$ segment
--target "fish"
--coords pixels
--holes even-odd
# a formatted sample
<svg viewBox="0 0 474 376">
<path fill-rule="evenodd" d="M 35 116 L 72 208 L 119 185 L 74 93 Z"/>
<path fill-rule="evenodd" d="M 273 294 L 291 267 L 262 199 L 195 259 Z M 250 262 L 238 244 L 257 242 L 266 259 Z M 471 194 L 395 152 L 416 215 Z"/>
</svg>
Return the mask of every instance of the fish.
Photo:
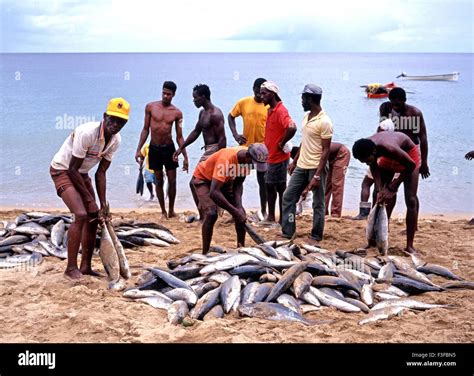
<svg viewBox="0 0 474 376">
<path fill-rule="evenodd" d="M 354 290 L 358 294 L 360 294 L 360 288 L 354 284 L 342 278 L 330 276 L 318 276 L 313 278 L 312 286 L 319 287 L 327 287 L 340 288 L 348 290 Z"/>
<path fill-rule="evenodd" d="M 190 286 L 180 279 L 165 271 L 160 269 L 148 267 L 146 269 L 153 273 L 156 277 L 162 280 L 167 284 L 172 287 L 177 288 L 183 288 L 187 289 L 191 291 L 194 291 Z"/>
<path fill-rule="evenodd" d="M 213 320 L 214 319 L 219 318 L 223 318 L 224 316 L 224 311 L 221 305 L 216 305 L 203 317 L 203 321 Z"/>
<path fill-rule="evenodd" d="M 422 273 L 427 274 L 433 274 L 449 279 L 453 280 L 462 281 L 463 279 L 452 272 L 448 269 L 442 266 L 435 264 L 431 264 L 427 263 L 425 264 L 417 267 L 416 270 Z"/>
<path fill-rule="evenodd" d="M 50 255 L 57 257 L 61 259 L 67 259 L 68 256 L 67 249 L 60 247 L 55 246 L 49 241 L 39 241 L 40 246 Z"/>
<path fill-rule="evenodd" d="M 369 307 L 373 305 L 374 301 L 374 293 L 371 284 L 365 284 L 362 286 L 361 293 L 361 300 Z"/>
<path fill-rule="evenodd" d="M 247 284 L 241 293 L 241 299 L 240 304 L 247 304 L 254 303 L 256 295 L 259 289 L 260 284 L 257 282 L 252 282 L 248 284 Z"/>
<path fill-rule="evenodd" d="M 0 247 L 2 246 L 6 246 L 18 244 L 22 244 L 30 241 L 30 239 L 28 236 L 24 235 L 13 235 L 1 241 L 0 242 Z"/>
<path fill-rule="evenodd" d="M 267 256 L 279 259 L 283 259 L 281 255 L 277 252 L 275 248 L 267 244 L 263 243 L 259 245 L 258 244 L 258 248 L 262 250 L 264 253 L 263 257 L 264 256 L 267 255 Z M 288 260 L 286 261 L 292 261 L 290 260 L 292 259 Z"/>
<path fill-rule="evenodd" d="M 120 275 L 125 279 L 129 279 L 131 276 L 131 272 L 129 264 L 123 248 L 116 234 L 112 224 L 110 220 L 106 220 L 104 225 L 106 225 L 116 251 L 118 258 L 120 271 Z M 104 214 L 106 217 L 110 217 L 110 207 L 108 203 L 104 206 Z"/>
<path fill-rule="evenodd" d="M 437 287 L 430 285 L 404 277 L 399 276 L 395 277 L 391 280 L 391 283 L 402 290 L 411 294 L 420 294 L 425 292 L 438 291 L 443 291 L 443 287 Z M 385 282 L 384 279 L 380 281 Z"/>
<path fill-rule="evenodd" d="M 370 211 L 369 214 L 367 222 L 366 231 L 366 237 L 368 245 L 371 245 L 375 243 L 375 229 L 377 217 L 378 215 L 379 205 L 374 205 Z"/>
<path fill-rule="evenodd" d="M 381 284 L 383 285 L 374 285 L 373 288 L 375 291 L 380 292 L 387 293 L 401 297 L 405 297 L 409 294 L 395 286 Z"/>
<path fill-rule="evenodd" d="M 451 281 L 449 282 L 444 283 L 440 286 L 444 289 L 449 289 L 447 290 L 454 289 L 467 289 L 474 290 L 474 282 L 464 281 Z"/>
<path fill-rule="evenodd" d="M 225 281 L 221 286 L 220 295 L 220 299 L 222 303 L 222 307 L 225 313 L 229 313 L 232 308 L 237 300 L 240 300 L 241 284 L 238 276 L 233 276 Z"/>
<path fill-rule="evenodd" d="M 108 277 L 109 281 L 118 281 L 120 276 L 120 268 L 119 263 L 118 256 L 116 251 L 112 240 L 108 231 L 107 226 L 102 226 L 102 230 L 100 242 L 99 255 L 101 259 Z"/>
<path fill-rule="evenodd" d="M 320 308 L 321 304 L 319 300 L 316 296 L 312 291 L 311 286 L 310 286 L 308 290 L 301 295 L 301 299 L 305 302 L 309 304 Z"/>
<path fill-rule="evenodd" d="M 293 283 L 294 294 L 296 298 L 300 298 L 305 292 L 309 290 L 309 288 L 311 285 L 313 280 L 313 276 L 308 272 L 304 271 L 297 277 Z"/>
<path fill-rule="evenodd" d="M 374 296 L 377 299 L 380 301 L 391 300 L 398 299 L 402 298 L 400 296 L 396 295 L 386 292 L 376 292 Z"/>
<path fill-rule="evenodd" d="M 18 233 L 30 235 L 44 235 L 48 236 L 50 235 L 50 231 L 42 226 L 34 222 L 29 222 L 16 227 L 14 230 L 17 234 Z"/>
<path fill-rule="evenodd" d="M 254 257 L 250 255 L 246 254 L 237 254 L 228 258 L 206 266 L 199 271 L 201 275 L 209 274 L 218 271 L 227 270 L 232 269 L 238 266 L 246 264 L 250 262 L 256 263 L 258 260 Z"/>
<path fill-rule="evenodd" d="M 363 302 L 359 300 L 347 297 L 344 297 L 343 300 L 350 304 L 351 304 L 359 308 L 360 308 L 361 311 L 365 313 L 369 313 L 370 312 L 370 308 Z"/>
<path fill-rule="evenodd" d="M 199 299 L 200 298 L 206 294 L 206 293 L 219 287 L 219 284 L 216 282 L 208 282 L 196 287 L 194 290 Z"/>
<path fill-rule="evenodd" d="M 297 301 L 294 297 L 288 294 L 281 294 L 277 299 L 277 303 L 278 303 L 300 314 L 302 314 L 300 306 Z"/>
<path fill-rule="evenodd" d="M 342 300 L 329 295 L 311 286 L 309 291 L 312 292 L 321 303 L 327 306 L 331 306 L 343 312 L 359 312 L 362 310 L 354 305 Z"/>
<path fill-rule="evenodd" d="M 267 282 L 271 282 L 275 283 L 279 280 L 278 279 L 274 274 L 266 273 L 267 274 L 262 274 L 259 279 L 259 282 L 263 284 L 263 283 Z"/>
<path fill-rule="evenodd" d="M 56 246 L 59 247 L 62 245 L 64 236 L 66 231 L 65 224 L 63 219 L 61 219 L 52 227 L 51 232 L 51 243 Z"/>
<path fill-rule="evenodd" d="M 264 301 L 274 286 L 276 284 L 272 282 L 263 282 L 258 285 L 251 301 L 253 303 Z"/>
<path fill-rule="evenodd" d="M 192 319 L 202 320 L 205 315 L 215 306 L 219 303 L 221 286 L 204 294 L 197 302 L 190 315 Z"/>
<path fill-rule="evenodd" d="M 135 300 L 138 301 L 148 304 L 157 309 L 159 309 L 168 310 L 171 305 L 173 301 L 167 297 L 157 296 L 152 296 L 154 297 L 140 298 Z"/>
<path fill-rule="evenodd" d="M 123 293 L 123 297 L 131 299 L 137 299 L 153 297 L 158 296 L 163 298 L 166 300 L 168 300 L 164 298 L 165 295 L 155 290 L 142 290 L 135 288 L 133 288 L 128 290 Z M 170 297 L 167 297 L 174 301 L 176 299 L 171 299 Z"/>
<path fill-rule="evenodd" d="M 245 223 L 245 230 L 256 244 L 260 244 L 265 243 L 265 240 L 259 235 L 257 233 L 253 227 L 247 223 Z"/>
<path fill-rule="evenodd" d="M 286 271 L 278 282 L 274 286 L 265 300 L 266 302 L 270 302 L 286 291 L 293 283 L 298 276 L 305 270 L 308 264 L 307 262 L 302 262 L 296 264 L 292 266 Z"/>
<path fill-rule="evenodd" d="M 222 284 L 230 278 L 231 278 L 231 275 L 228 273 L 224 271 L 220 271 L 222 272 L 217 272 L 208 276 L 207 280 L 210 281 L 214 281 L 220 284 Z"/>
<path fill-rule="evenodd" d="M 315 306 L 311 304 L 300 304 L 301 312 L 304 314 L 312 312 L 321 310 L 321 307 L 319 306 Z"/>
<path fill-rule="evenodd" d="M 373 323 L 378 321 L 390 319 L 395 316 L 399 316 L 402 312 L 408 310 L 408 308 L 401 306 L 392 306 L 394 307 L 389 307 L 382 309 L 374 310 L 370 312 L 368 316 L 358 322 L 359 325 L 363 325 Z"/>
<path fill-rule="evenodd" d="M 170 274 L 182 280 L 185 280 L 193 278 L 200 276 L 200 273 L 199 273 L 202 268 L 202 266 L 197 265 L 193 264 L 189 264 L 187 265 L 178 267 L 171 271 Z"/>
<path fill-rule="evenodd" d="M 330 251 L 322 248 L 318 247 L 305 243 L 304 243 L 300 246 L 304 249 L 309 252 L 316 253 L 321 253 L 325 254 L 327 253 L 331 253 Z"/>
<path fill-rule="evenodd" d="M 182 323 L 184 318 L 189 314 L 189 311 L 187 303 L 183 301 L 179 300 L 172 302 L 168 309 L 167 314 L 168 320 L 171 324 L 176 325 L 180 324 Z"/>
<path fill-rule="evenodd" d="M 189 306 L 193 306 L 197 303 L 198 299 L 198 297 L 194 291 L 191 291 L 187 289 L 181 288 L 171 289 L 170 291 L 165 293 L 165 295 L 175 301 L 182 301 L 186 302 Z"/>
<path fill-rule="evenodd" d="M 241 278 L 253 278 L 251 279 L 261 278 L 264 276 L 269 276 L 269 275 L 276 279 L 276 277 L 271 274 L 268 274 L 269 268 L 258 265 L 242 265 L 229 270 L 227 271 L 232 275 L 237 275 Z"/>
<path fill-rule="evenodd" d="M 426 310 L 436 308 L 452 308 L 452 305 L 440 304 L 434 304 L 421 302 L 413 299 L 407 298 L 400 298 L 398 299 L 391 299 L 380 302 L 373 306 L 372 309 L 373 310 L 394 306 L 400 306 L 411 309 L 420 310 Z"/>
<path fill-rule="evenodd" d="M 376 220 L 374 228 L 375 238 L 376 245 L 379 251 L 383 255 L 387 255 L 389 245 L 388 240 L 389 236 L 388 229 L 388 218 L 385 205 L 381 204 L 378 211 Z"/>
<path fill-rule="evenodd" d="M 143 195 L 144 187 L 143 167 L 144 166 L 142 166 L 139 167 L 139 172 L 136 184 L 136 194 L 140 194 L 141 197 Z"/>
<path fill-rule="evenodd" d="M 5 260 L 6 262 L 15 263 L 28 263 L 29 266 L 34 266 L 38 265 L 42 262 L 43 258 L 43 256 L 39 253 L 33 252 L 35 253 L 27 254 L 19 254 L 11 256 L 8 256 Z"/>
<path fill-rule="evenodd" d="M 378 273 L 378 278 L 381 279 L 391 280 L 393 277 L 395 269 L 392 263 L 393 262 L 388 261 L 386 264 L 381 267 Z"/>
<path fill-rule="evenodd" d="M 276 303 L 262 302 L 256 303 L 239 305 L 238 311 L 241 316 L 246 316 L 275 321 L 289 321 L 298 322 L 308 326 L 313 324 L 312 322 L 306 319 L 303 315 L 288 308 L 280 304 Z"/>
</svg>

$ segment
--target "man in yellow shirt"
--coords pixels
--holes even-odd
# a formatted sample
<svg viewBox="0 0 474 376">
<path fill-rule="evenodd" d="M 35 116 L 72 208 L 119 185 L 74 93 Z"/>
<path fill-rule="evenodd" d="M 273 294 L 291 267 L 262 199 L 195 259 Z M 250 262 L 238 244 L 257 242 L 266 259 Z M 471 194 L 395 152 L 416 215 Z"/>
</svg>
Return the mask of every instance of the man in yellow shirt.
<svg viewBox="0 0 474 376">
<path fill-rule="evenodd" d="M 265 135 L 265 128 L 268 110 L 268 106 L 264 104 L 260 95 L 260 85 L 266 81 L 264 78 L 257 78 L 253 85 L 253 89 L 254 95 L 239 99 L 229 114 L 228 119 L 229 125 L 235 140 L 241 145 L 248 146 L 254 143 L 263 143 Z M 265 182 L 265 171 L 261 172 L 257 171 L 257 179 L 259 187 L 259 191 L 261 210 L 263 217 L 266 218 L 267 196 Z M 243 121 L 243 134 L 237 133 L 235 118 L 241 116 Z"/>
</svg>

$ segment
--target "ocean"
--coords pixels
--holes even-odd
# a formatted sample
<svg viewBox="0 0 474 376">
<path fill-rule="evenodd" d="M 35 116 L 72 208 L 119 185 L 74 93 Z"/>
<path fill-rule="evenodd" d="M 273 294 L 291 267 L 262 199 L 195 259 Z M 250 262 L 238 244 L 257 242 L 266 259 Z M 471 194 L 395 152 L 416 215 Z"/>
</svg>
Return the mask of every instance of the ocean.
<svg viewBox="0 0 474 376">
<path fill-rule="evenodd" d="M 64 206 L 56 194 L 48 172 L 51 159 L 75 126 L 87 121 L 100 120 L 110 97 L 122 96 L 131 103 L 130 120 L 122 131 L 122 143 L 107 174 L 107 196 L 112 208 L 133 208 L 147 206 L 147 191 L 142 198 L 134 193 L 138 170 L 134 157 L 140 132 L 143 126 L 145 104 L 160 99 L 163 80 L 174 80 L 179 87 L 173 102 L 184 114 L 184 137 L 188 135 L 196 123 L 199 110 L 192 104 L 192 88 L 200 82 L 210 85 L 212 102 L 222 109 L 225 117 L 228 146 L 236 145 L 227 123 L 227 115 L 238 99 L 252 94 L 252 85 L 255 78 L 262 77 L 278 82 L 282 99 L 299 128 L 304 115 L 299 94 L 306 83 L 316 83 L 323 88 L 322 106 L 333 120 L 335 134 L 333 140 L 341 142 L 351 149 L 355 140 L 373 134 L 377 126 L 378 108 L 384 99 L 367 99 L 360 85 L 375 82 L 385 83 L 393 81 L 413 93 L 408 95 L 407 103 L 417 106 L 423 112 L 428 131 L 430 177 L 419 182 L 420 213 L 465 213 L 468 217 L 474 212 L 473 191 L 474 162 L 463 159 L 466 152 L 474 149 L 473 130 L 473 54 L 205 54 L 0 54 L 0 206 L 23 208 Z M 361 182 L 367 167 L 352 157 L 347 174 L 343 210 L 358 211 Z M 200 154 L 203 142 L 201 138 L 188 148 L 190 158 L 190 173 L 178 172 L 177 210 L 195 207 L 187 185 Z M 394 78 L 403 71 L 411 75 L 439 74 L 457 71 L 461 73 L 459 82 L 405 81 Z M 259 206 L 257 181 L 253 173 L 244 184 L 244 207 L 255 208 Z M 399 196 L 395 214 L 403 215 L 405 209 L 402 191 Z M 292 142 L 298 145 L 302 134 L 300 128 Z"/>
</svg>

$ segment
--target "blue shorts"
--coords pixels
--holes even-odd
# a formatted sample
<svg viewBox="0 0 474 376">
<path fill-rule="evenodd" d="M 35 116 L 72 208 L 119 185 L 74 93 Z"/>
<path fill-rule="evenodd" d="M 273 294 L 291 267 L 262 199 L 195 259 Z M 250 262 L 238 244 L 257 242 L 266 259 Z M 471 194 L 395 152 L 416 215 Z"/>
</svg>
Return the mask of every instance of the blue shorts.
<svg viewBox="0 0 474 376">
<path fill-rule="evenodd" d="M 156 184 L 156 176 L 154 174 L 149 171 L 145 169 L 144 177 L 145 179 L 145 181 L 148 185 L 148 183 L 152 183 Z"/>
</svg>

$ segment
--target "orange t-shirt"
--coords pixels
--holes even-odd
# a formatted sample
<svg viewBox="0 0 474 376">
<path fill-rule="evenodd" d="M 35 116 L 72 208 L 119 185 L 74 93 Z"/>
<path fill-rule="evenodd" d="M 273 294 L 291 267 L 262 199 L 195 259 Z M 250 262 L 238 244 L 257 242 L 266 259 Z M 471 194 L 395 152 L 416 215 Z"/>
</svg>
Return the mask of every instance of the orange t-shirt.
<svg viewBox="0 0 474 376">
<path fill-rule="evenodd" d="M 237 154 L 240 150 L 247 150 L 246 147 L 238 146 L 236 147 L 224 148 L 211 155 L 208 159 L 199 163 L 194 171 L 193 176 L 198 179 L 208 181 L 215 179 L 221 182 L 225 183 L 235 179 L 235 178 L 249 175 L 251 170 L 251 166 L 243 164 L 241 166 L 238 161 Z"/>
</svg>

